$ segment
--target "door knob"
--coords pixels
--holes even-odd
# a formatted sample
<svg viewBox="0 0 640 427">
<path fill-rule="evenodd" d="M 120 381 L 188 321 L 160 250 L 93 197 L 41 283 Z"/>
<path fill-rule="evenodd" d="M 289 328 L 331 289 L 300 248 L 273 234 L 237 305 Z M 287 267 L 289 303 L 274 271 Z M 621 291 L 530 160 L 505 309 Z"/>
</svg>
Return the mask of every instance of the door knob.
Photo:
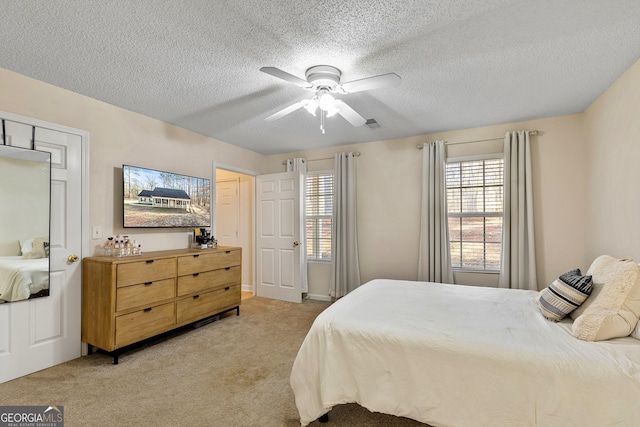
<svg viewBox="0 0 640 427">
<path fill-rule="evenodd" d="M 294 247 L 300 246 L 298 245 L 300 244 L 299 241 L 294 241 L 293 244 Z"/>
<path fill-rule="evenodd" d="M 68 261 L 72 263 L 75 262 L 77 262 L 79 259 L 78 255 L 72 254 L 68 256 Z"/>
</svg>

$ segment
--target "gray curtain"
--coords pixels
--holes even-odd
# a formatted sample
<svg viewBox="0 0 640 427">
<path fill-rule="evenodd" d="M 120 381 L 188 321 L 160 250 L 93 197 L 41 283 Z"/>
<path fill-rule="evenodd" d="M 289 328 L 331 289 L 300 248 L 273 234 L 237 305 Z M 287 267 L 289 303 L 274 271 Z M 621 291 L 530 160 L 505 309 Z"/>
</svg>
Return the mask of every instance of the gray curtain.
<svg viewBox="0 0 640 427">
<path fill-rule="evenodd" d="M 353 153 L 343 153 L 335 154 L 335 185 L 332 230 L 332 253 L 333 259 L 330 283 L 330 297 L 340 298 L 361 285 L 358 254 L 356 214 L 356 159 Z"/>
<path fill-rule="evenodd" d="M 446 183 L 445 179 L 446 163 L 445 144 L 443 140 L 424 144 L 423 149 L 421 222 L 420 233 L 420 241 L 418 267 L 418 280 L 445 283 L 453 283 L 453 275 L 450 263 L 450 257 L 446 197 Z"/>
<path fill-rule="evenodd" d="M 524 131 L 506 133 L 504 141 L 504 208 L 501 271 L 498 285 L 502 288 L 509 288 L 537 290 L 534 230 L 533 205 L 530 145 L 529 131 Z"/>
<path fill-rule="evenodd" d="M 303 293 L 308 293 L 308 272 L 306 254 L 306 244 L 305 221 L 304 222 L 306 192 L 304 187 L 306 184 L 306 177 L 307 169 L 306 160 L 303 158 L 293 158 L 291 159 L 287 159 L 286 164 L 286 172 L 299 171 L 302 173 L 302 181 L 300 184 L 302 187 L 302 211 L 300 215 L 301 217 L 300 223 L 299 238 L 300 245 L 297 247 L 301 250 L 300 259 L 301 289 Z"/>
</svg>

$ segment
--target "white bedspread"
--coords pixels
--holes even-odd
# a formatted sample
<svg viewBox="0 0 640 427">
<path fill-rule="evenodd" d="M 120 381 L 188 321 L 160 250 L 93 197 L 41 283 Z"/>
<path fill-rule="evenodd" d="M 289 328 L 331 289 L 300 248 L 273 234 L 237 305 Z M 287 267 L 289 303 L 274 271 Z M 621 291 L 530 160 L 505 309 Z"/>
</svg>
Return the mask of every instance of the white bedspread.
<svg viewBox="0 0 640 427">
<path fill-rule="evenodd" d="M 303 427 L 339 404 L 356 402 L 372 411 L 407 417 L 436 426 L 630 426 L 640 424 L 640 341 L 629 337 L 594 343 L 582 341 L 570 336 L 570 321 L 553 323 L 544 319 L 535 303 L 537 292 L 389 280 L 373 280 L 339 300 L 318 316 L 303 343 L 295 360 L 290 379 Z"/>
<path fill-rule="evenodd" d="M 19 256 L 4 256 L 0 258 L 0 299 L 7 301 L 17 301 L 27 299 L 33 294 L 49 287 L 49 258 L 33 259 L 23 259 Z"/>
</svg>

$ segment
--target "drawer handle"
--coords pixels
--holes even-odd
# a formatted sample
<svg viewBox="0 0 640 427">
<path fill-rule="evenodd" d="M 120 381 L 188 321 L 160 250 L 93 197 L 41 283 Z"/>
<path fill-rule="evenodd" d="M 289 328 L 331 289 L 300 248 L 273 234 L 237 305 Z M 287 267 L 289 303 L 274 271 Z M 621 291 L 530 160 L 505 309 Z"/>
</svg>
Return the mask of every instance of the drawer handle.
<svg viewBox="0 0 640 427">
<path fill-rule="evenodd" d="M 232 268 L 230 267 L 226 267 L 225 270 L 229 270 Z"/>
<path fill-rule="evenodd" d="M 153 263 L 155 261 L 153 260 L 146 260 L 146 263 L 149 264 Z"/>
<path fill-rule="evenodd" d="M 151 285 L 153 282 L 145 282 L 144 285 L 147 286 Z"/>
<path fill-rule="evenodd" d="M 226 250 L 225 253 L 227 253 L 227 254 L 232 252 L 230 250 Z"/>
<path fill-rule="evenodd" d="M 142 311 L 146 312 L 150 312 L 152 309 L 153 308 L 146 308 Z"/>
<path fill-rule="evenodd" d="M 198 277 L 200 273 L 195 273 L 194 272 L 193 277 Z"/>
<path fill-rule="evenodd" d="M 199 295 L 195 295 L 194 297 L 193 295 L 193 299 L 198 299 L 199 297 Z"/>
<path fill-rule="evenodd" d="M 230 289 L 231 288 L 228 286 L 223 289 L 226 291 Z"/>
<path fill-rule="evenodd" d="M 200 256 L 199 254 L 194 254 L 193 257 L 196 258 Z"/>
</svg>

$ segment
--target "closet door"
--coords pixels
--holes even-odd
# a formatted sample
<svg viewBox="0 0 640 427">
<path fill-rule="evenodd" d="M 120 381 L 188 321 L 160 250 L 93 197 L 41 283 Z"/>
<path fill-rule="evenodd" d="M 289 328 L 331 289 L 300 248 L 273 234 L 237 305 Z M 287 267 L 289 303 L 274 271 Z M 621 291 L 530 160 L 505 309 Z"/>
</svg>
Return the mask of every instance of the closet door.
<svg viewBox="0 0 640 427">
<path fill-rule="evenodd" d="M 216 234 L 219 246 L 239 246 L 239 179 L 233 180 L 221 180 L 216 182 Z"/>
<path fill-rule="evenodd" d="M 51 213 L 50 236 L 50 296 L 11 303 L 0 304 L 0 383 L 32 373 L 81 356 L 80 322 L 81 302 L 82 213 L 82 139 L 80 135 L 40 127 L 36 128 L 35 143 L 32 147 L 32 126 L 6 120 L 7 144 L 26 148 L 30 148 L 51 153 Z"/>
</svg>

